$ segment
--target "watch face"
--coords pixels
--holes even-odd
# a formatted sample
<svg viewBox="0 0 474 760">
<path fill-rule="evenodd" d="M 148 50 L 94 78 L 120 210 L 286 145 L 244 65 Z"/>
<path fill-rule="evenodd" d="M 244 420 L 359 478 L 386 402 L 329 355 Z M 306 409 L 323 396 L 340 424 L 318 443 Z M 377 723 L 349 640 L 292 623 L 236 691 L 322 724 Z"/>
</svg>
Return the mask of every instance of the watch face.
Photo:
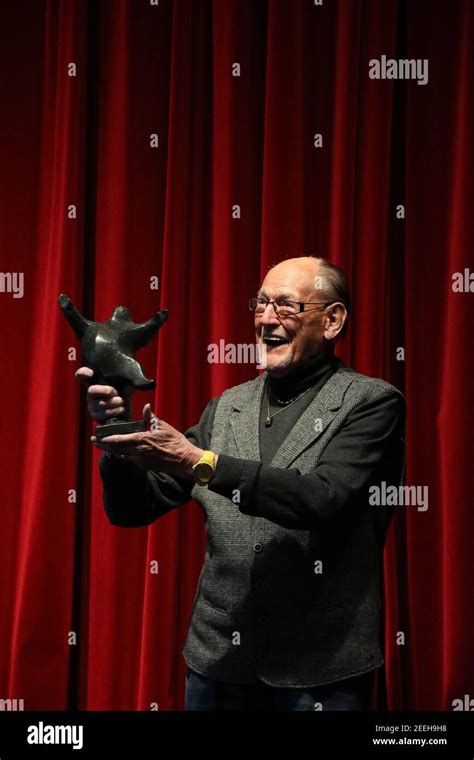
<svg viewBox="0 0 474 760">
<path fill-rule="evenodd" d="M 195 465 L 193 469 L 196 478 L 205 483 L 209 482 L 212 477 L 214 473 L 214 469 L 208 462 L 202 462 Z"/>
</svg>

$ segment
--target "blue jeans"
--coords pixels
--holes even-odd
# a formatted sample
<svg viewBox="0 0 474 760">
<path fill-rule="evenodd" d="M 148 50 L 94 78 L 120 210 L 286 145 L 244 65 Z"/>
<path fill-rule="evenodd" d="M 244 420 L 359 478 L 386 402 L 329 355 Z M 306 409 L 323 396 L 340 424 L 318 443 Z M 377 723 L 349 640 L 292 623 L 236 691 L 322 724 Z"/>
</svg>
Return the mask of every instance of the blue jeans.
<svg viewBox="0 0 474 760">
<path fill-rule="evenodd" d="M 260 681 L 255 684 L 230 684 L 213 680 L 188 668 L 186 679 L 185 711 L 243 710 L 247 711 L 270 710 L 296 711 L 337 710 L 370 710 L 375 671 L 322 686 L 303 688 L 272 687 Z"/>
</svg>

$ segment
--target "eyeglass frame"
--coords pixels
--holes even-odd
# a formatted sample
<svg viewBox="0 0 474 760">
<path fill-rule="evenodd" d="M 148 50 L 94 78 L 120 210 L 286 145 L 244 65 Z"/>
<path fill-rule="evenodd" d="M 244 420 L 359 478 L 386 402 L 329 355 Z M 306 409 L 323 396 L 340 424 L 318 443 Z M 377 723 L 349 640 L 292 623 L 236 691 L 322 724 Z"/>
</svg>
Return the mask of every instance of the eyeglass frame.
<svg viewBox="0 0 474 760">
<path fill-rule="evenodd" d="M 304 307 L 307 305 L 322 305 L 326 308 L 327 306 L 335 303 L 339 303 L 338 301 L 320 302 L 298 302 L 287 299 L 280 299 L 270 300 L 264 299 L 266 301 L 265 308 L 259 313 L 264 314 L 268 305 L 271 304 L 273 308 L 276 315 L 280 315 L 275 305 L 278 300 L 284 300 L 286 303 L 296 305 L 299 307 L 299 311 L 297 311 L 293 314 L 286 316 L 293 316 L 301 313 L 313 311 L 312 309 L 305 309 Z M 254 310 L 250 305 L 252 301 L 258 301 L 258 296 L 256 297 L 252 297 L 248 299 L 249 310 L 253 312 L 253 313 L 257 313 L 256 306 Z M 254 305 L 257 306 L 258 304 Z"/>
</svg>

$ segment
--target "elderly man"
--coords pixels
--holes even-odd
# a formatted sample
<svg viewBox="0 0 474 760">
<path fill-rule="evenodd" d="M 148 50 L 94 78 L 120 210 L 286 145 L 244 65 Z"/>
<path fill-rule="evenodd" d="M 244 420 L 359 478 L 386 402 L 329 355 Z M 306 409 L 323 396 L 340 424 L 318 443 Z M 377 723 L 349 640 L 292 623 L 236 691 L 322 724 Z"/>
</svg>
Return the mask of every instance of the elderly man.
<svg viewBox="0 0 474 760">
<path fill-rule="evenodd" d="M 381 642 L 382 552 L 390 513 L 388 508 L 369 506 L 368 488 L 381 483 L 400 485 L 404 458 L 404 399 L 398 390 L 383 380 L 364 376 L 345 366 L 334 354 L 334 345 L 345 329 L 351 301 L 343 271 L 323 259 L 301 257 L 283 261 L 268 272 L 256 297 L 250 299 L 258 344 L 266 347 L 266 371 L 256 379 L 229 389 L 207 405 L 198 424 L 183 434 L 153 415 L 149 404 L 142 410 L 149 429 L 142 433 L 91 440 L 106 451 L 100 462 L 105 509 L 111 523 L 122 527 L 145 526 L 193 498 L 202 505 L 206 518 L 207 546 L 183 653 L 187 665 L 186 710 L 266 709 L 293 710 L 358 710 L 370 708 L 374 673 L 383 663 Z M 89 411 L 97 422 L 129 410 L 129 400 L 118 397 L 114 387 L 91 385 L 88 390 Z M 90 370 L 81 367 L 76 376 L 84 382 L 90 381 Z"/>
</svg>

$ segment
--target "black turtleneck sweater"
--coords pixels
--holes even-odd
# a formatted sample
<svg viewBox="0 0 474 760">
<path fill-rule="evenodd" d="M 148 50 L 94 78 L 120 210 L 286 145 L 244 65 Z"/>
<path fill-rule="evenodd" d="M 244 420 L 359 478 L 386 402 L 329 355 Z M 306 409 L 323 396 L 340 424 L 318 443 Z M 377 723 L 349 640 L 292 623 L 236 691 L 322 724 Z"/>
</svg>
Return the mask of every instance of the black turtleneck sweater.
<svg viewBox="0 0 474 760">
<path fill-rule="evenodd" d="M 293 427 L 297 420 L 305 410 L 331 375 L 335 372 L 340 363 L 334 356 L 323 355 L 281 378 L 273 378 L 267 374 L 265 391 L 263 397 L 260 415 L 260 428 L 259 432 L 261 460 L 263 464 L 269 464 L 283 441 Z M 271 426 L 266 426 L 265 421 L 269 415 L 271 419 Z M 278 404 L 279 400 L 287 405 Z"/>
<path fill-rule="evenodd" d="M 397 426 L 403 422 L 404 407 L 398 396 L 390 392 L 376 402 L 365 402 L 358 405 L 348 415 L 344 425 L 328 443 L 315 471 L 304 475 L 296 468 L 277 468 L 270 465 L 274 454 L 297 420 L 326 382 L 343 362 L 332 355 L 326 355 L 281 379 L 273 379 L 268 376 L 260 414 L 260 447 L 261 461 L 246 460 L 219 453 L 216 474 L 208 486 L 210 490 L 231 499 L 237 488 L 241 495 L 239 508 L 242 513 L 266 518 L 289 529 L 311 529 L 308 515 L 313 515 L 317 504 L 344 505 L 349 490 L 362 486 L 382 455 Z M 163 473 L 145 471 L 133 463 L 103 456 L 99 463 L 104 487 L 103 497 L 106 513 L 113 524 L 129 527 L 147 526 L 161 516 L 185 503 L 189 497 L 195 481 L 182 480 Z M 219 396 L 209 402 L 198 423 L 184 433 L 195 445 L 205 450 L 209 449 L 214 418 Z M 298 400 L 284 408 L 276 402 L 293 399 L 307 390 Z M 271 428 L 265 425 L 269 403 L 271 415 L 281 409 L 272 419 Z M 360 450 L 373 452 L 361 459 Z"/>
</svg>

